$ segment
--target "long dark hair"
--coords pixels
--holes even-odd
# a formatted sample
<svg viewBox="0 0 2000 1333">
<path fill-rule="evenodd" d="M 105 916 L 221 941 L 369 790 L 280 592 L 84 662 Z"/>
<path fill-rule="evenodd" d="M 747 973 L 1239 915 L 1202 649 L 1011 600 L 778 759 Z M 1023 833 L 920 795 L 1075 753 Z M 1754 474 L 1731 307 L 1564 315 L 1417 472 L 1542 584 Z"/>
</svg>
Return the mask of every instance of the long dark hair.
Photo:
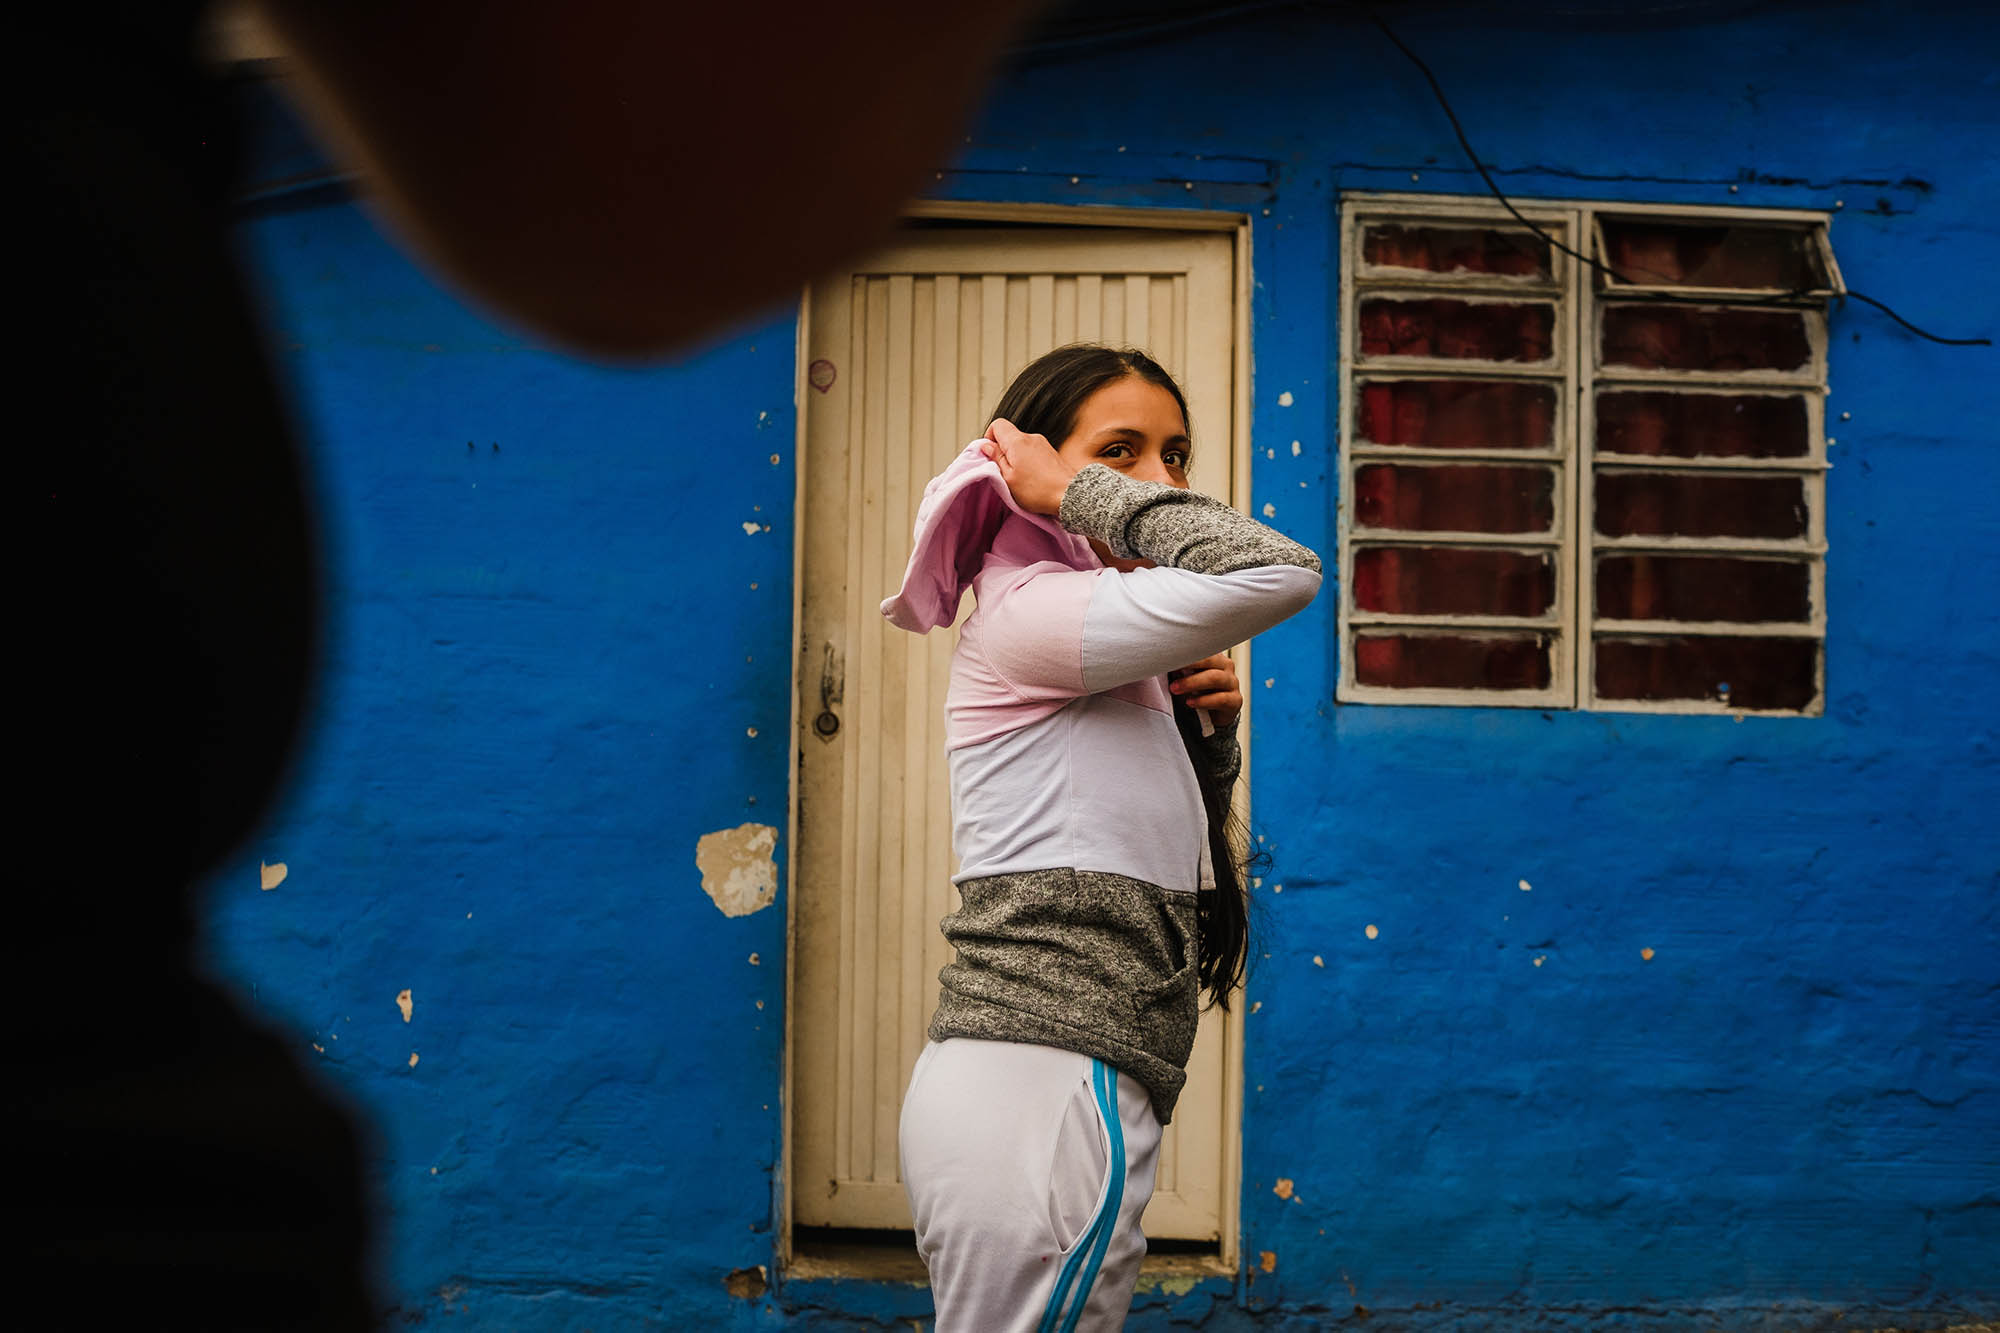
<svg viewBox="0 0 2000 1333">
<path fill-rule="evenodd" d="M 1202 794 L 1215 886 L 1197 894 L 1197 977 L 1212 1003 L 1227 1010 L 1230 994 L 1242 984 L 1248 953 L 1248 839 L 1230 804 L 1230 785 L 1211 769 L 1195 712 L 1176 697 L 1173 712 Z M 1028 434 L 1041 435 L 1057 448 L 1072 432 L 1083 402 L 1099 389 L 1132 375 L 1171 393 L 1192 436 L 1184 392 L 1167 371 L 1141 350 L 1075 343 L 1037 358 L 1014 379 L 993 413 Z"/>
</svg>

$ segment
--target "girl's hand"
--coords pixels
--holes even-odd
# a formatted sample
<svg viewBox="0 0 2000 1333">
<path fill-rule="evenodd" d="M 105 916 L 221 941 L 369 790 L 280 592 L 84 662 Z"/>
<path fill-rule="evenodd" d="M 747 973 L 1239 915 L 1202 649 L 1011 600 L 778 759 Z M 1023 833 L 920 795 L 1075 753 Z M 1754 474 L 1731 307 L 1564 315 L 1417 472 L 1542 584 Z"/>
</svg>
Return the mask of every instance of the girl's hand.
<svg viewBox="0 0 2000 1333">
<path fill-rule="evenodd" d="M 1064 459 L 1044 436 L 1024 434 L 1005 419 L 995 419 L 986 431 L 984 453 L 996 462 L 1017 504 L 1029 512 L 1051 516 L 1057 515 L 1069 482 L 1078 470 Z"/>
<path fill-rule="evenodd" d="M 1203 659 L 1173 673 L 1170 688 L 1173 693 L 1192 707 L 1209 711 L 1217 730 L 1226 730 L 1234 726 L 1243 704 L 1234 664 L 1228 653 L 1221 653 Z"/>
</svg>

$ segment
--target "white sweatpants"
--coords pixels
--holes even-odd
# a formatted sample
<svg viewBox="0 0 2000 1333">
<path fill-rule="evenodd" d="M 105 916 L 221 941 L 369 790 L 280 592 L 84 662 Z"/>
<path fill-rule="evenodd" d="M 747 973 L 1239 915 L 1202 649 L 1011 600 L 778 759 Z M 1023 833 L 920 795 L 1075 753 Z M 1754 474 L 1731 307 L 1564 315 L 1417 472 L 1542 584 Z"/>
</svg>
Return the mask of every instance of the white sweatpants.
<svg viewBox="0 0 2000 1333">
<path fill-rule="evenodd" d="M 1030 1044 L 955 1038 L 926 1045 L 916 1064 L 901 1113 L 901 1169 L 912 1208 L 918 1249 L 929 1271 L 938 1333 L 1101 1333 L 1123 1327 L 1145 1248 L 1139 1220 L 1152 1194 L 1161 1131 L 1144 1086 L 1102 1062 L 1070 1051 Z"/>
</svg>

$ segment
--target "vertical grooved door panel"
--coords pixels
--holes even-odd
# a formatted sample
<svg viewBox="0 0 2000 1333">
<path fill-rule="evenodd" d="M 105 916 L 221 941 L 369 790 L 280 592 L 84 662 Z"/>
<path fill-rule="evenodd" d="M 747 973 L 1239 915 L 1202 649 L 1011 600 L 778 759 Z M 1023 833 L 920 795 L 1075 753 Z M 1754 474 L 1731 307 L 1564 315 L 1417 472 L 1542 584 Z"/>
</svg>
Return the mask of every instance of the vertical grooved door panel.
<svg viewBox="0 0 2000 1333">
<path fill-rule="evenodd" d="M 806 444 L 802 475 L 797 840 L 793 900 L 790 1109 L 792 1218 L 797 1225 L 901 1229 L 911 1225 L 896 1156 L 900 1100 L 937 1000 L 937 973 L 951 958 L 938 922 L 957 906 L 942 718 L 955 628 L 916 637 L 888 626 L 877 607 L 900 583 L 923 485 L 983 429 L 1007 382 L 1034 357 L 1081 339 L 1141 347 L 1181 379 L 1193 410 L 1197 485 L 1229 499 L 1234 449 L 1234 249 L 1229 235 L 1069 228 L 914 234 L 891 250 L 812 288 L 804 355 L 816 371 L 801 377 Z M 1226 1101 L 1233 1029 L 1214 1013 L 1204 1016 L 1186 1091 L 1165 1140 L 1148 1235 L 1197 1240 L 1221 1239 L 1237 1117 Z"/>
</svg>

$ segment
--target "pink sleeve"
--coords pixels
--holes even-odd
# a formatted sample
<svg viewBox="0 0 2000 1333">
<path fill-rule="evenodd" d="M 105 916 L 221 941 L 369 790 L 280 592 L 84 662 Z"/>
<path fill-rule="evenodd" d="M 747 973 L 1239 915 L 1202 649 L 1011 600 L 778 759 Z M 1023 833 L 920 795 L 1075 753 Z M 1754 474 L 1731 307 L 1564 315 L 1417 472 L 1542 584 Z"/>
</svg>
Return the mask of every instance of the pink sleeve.
<svg viewBox="0 0 2000 1333">
<path fill-rule="evenodd" d="M 1068 569 L 1051 563 L 1020 570 L 1018 580 L 988 597 L 981 618 L 981 648 L 994 669 L 1022 700 L 1044 700 L 1080 697 L 1086 694 L 1082 653 L 1083 629 L 1096 583 L 1105 571 Z"/>
</svg>

